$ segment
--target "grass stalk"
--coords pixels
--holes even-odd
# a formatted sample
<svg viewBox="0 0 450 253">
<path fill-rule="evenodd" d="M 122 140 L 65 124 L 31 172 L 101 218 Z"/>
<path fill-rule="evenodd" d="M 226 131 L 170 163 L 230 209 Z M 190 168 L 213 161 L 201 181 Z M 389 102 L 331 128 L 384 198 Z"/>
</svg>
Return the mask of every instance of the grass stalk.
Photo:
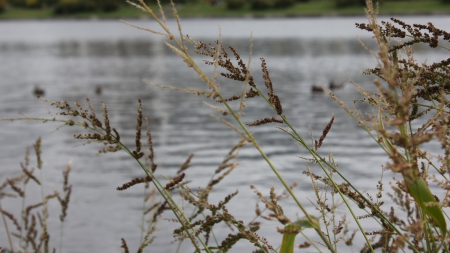
<svg viewBox="0 0 450 253">
<path fill-rule="evenodd" d="M 253 137 L 239 117 L 230 106 L 218 89 L 218 88 L 209 78 L 191 57 L 183 43 L 184 34 L 181 31 L 181 27 L 179 24 L 179 19 L 177 23 L 179 28 L 181 42 L 174 37 L 171 32 L 167 27 L 142 0 L 139 1 L 143 9 L 145 9 L 158 23 L 165 31 L 169 40 L 172 40 L 182 52 L 182 54 L 178 54 L 188 63 L 188 66 L 193 68 L 208 85 L 214 91 L 214 95 L 220 99 L 234 119 L 245 133 L 248 139 L 252 144 L 258 151 L 290 195 L 311 223 L 314 224 L 312 219 L 306 210 L 289 187 L 289 186 L 278 171 Z M 320 227 L 314 227 L 317 233 L 330 251 L 335 252 L 333 247 L 330 242 L 325 236 L 320 229 Z M 176 15 L 176 11 L 174 7 L 174 12 Z M 133 3 L 129 3 L 133 5 Z M 219 46 L 220 48 L 220 41 Z"/>
<path fill-rule="evenodd" d="M 11 237 L 11 234 L 8 227 L 5 216 L 3 212 L 3 208 L 0 200 L 0 212 L 2 216 L 2 220 L 4 225 L 6 234 L 8 239 L 9 246 L 12 253 L 15 253 Z"/>
<path fill-rule="evenodd" d="M 142 208 L 141 223 L 141 227 L 140 231 L 141 231 L 140 236 L 140 240 L 139 241 L 141 245 L 143 243 L 145 228 L 144 230 L 145 224 L 145 216 L 146 202 L 146 198 L 145 200 L 147 193 L 147 187 L 144 187 L 144 192 L 142 202 Z"/>
<path fill-rule="evenodd" d="M 184 214 L 182 210 L 175 202 L 172 197 L 170 193 L 164 189 L 164 187 L 151 171 L 138 159 L 135 158 L 135 160 L 147 175 L 153 178 L 152 182 L 153 182 L 157 190 L 160 194 L 169 204 L 173 213 L 177 219 L 183 227 L 190 239 L 197 252 L 201 252 L 202 251 L 198 246 L 192 234 L 187 231 L 191 230 L 186 226 L 190 224 L 189 220 Z M 134 158 L 133 153 L 128 147 L 119 142 L 122 147 L 124 151 Z M 200 237 L 197 237 L 206 252 L 210 252 L 207 246 Z"/>
<path fill-rule="evenodd" d="M 194 247 L 195 247 L 198 253 L 202 251 L 198 246 L 192 234 L 187 231 L 191 231 L 188 227 L 189 221 L 182 210 L 175 202 L 169 192 L 166 191 L 161 183 L 155 176 L 140 160 L 135 158 L 132 151 L 126 146 L 118 140 L 115 136 L 111 135 L 111 137 L 115 139 L 124 151 L 134 158 L 144 172 L 149 176 L 153 178 L 152 182 L 153 182 L 156 188 L 162 197 L 168 202 L 170 206 L 172 211 L 180 223 L 184 228 L 186 232 Z M 79 125 L 91 130 L 100 134 L 104 134 L 107 130 L 102 127 L 95 127 L 87 126 L 80 122 L 76 122 L 72 120 L 58 120 L 53 118 L 49 121 L 60 123 L 64 123 L 64 125 Z M 27 116 L 24 118 L 10 119 L 10 118 L 2 120 L 30 120 L 46 122 L 50 120 L 43 118 L 36 118 Z M 210 252 L 207 246 L 200 237 L 197 237 L 206 252 Z M 92 119 L 86 119 L 94 126 L 96 125 Z M 41 146 L 35 145 L 35 149 L 39 151 Z M 41 181 L 44 179 L 41 173 Z M 45 210 L 44 217 L 48 216 L 47 215 Z M 41 187 L 41 192 L 43 195 L 43 190 Z M 40 163 L 38 161 L 38 168 Z M 44 203 L 44 209 L 46 204 Z M 44 196 L 44 201 L 46 201 Z M 37 160 L 40 161 L 40 158 Z"/>
</svg>

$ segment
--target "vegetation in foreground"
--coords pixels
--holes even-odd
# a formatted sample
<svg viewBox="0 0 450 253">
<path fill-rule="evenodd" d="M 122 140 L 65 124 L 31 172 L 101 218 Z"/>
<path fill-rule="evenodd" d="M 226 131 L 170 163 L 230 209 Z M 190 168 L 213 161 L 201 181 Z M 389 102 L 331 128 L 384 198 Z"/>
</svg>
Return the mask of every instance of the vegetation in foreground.
<svg viewBox="0 0 450 253">
<path fill-rule="evenodd" d="M 209 105 L 220 114 L 214 117 L 232 129 L 242 138 L 231 150 L 214 172 L 208 184 L 202 189 L 184 182 L 193 155 L 187 158 L 175 175 L 163 177 L 155 176 L 154 154 L 149 121 L 144 117 L 140 99 L 138 103 L 135 147 L 124 146 L 118 131 L 110 125 L 107 107 L 103 102 L 102 117 L 97 116 L 88 98 L 86 110 L 81 104 L 43 100 L 59 110 L 57 114 L 68 119 L 26 117 L 6 120 L 30 120 L 48 122 L 59 122 L 69 126 L 82 126 L 84 133 L 76 134 L 74 138 L 105 144 L 102 153 L 125 151 L 143 171 L 143 175 L 116 188 L 121 191 L 139 184 L 145 185 L 142 238 L 137 252 L 142 252 L 155 239 L 152 235 L 156 223 L 164 211 L 171 211 L 180 227 L 172 232 L 177 241 L 189 241 L 196 252 L 227 252 L 239 241 L 247 241 L 254 252 L 294 252 L 294 248 L 334 252 L 343 247 L 351 247 L 355 237 L 364 238 L 365 244 L 360 252 L 375 252 L 378 248 L 385 252 L 449 252 L 448 216 L 444 209 L 450 206 L 450 116 L 448 95 L 450 91 L 450 58 L 430 64 L 415 62 L 413 48 L 414 44 L 426 44 L 433 48 L 441 47 L 449 50 L 450 34 L 429 24 L 407 24 L 395 17 L 389 22 L 377 23 L 375 11 L 370 0 L 367 8 L 368 24 L 356 24 L 361 29 L 372 33 L 378 45 L 378 52 L 371 52 L 379 64 L 366 72 L 375 76 L 376 93 L 370 93 L 354 83 L 364 98 L 354 103 L 365 103 L 373 107 L 375 113 L 367 115 L 347 106 L 329 90 L 323 88 L 362 128 L 385 153 L 390 161 L 380 169 L 380 180 L 374 179 L 373 186 L 379 192 L 374 196 L 360 192 L 337 167 L 337 159 L 331 153 L 325 158 L 317 152 L 332 129 L 334 116 L 324 128 L 321 136 L 311 145 L 297 131 L 283 112 L 282 99 L 278 96 L 266 62 L 261 57 L 260 64 L 264 84 L 257 84 L 250 70 L 251 59 L 244 61 L 233 47 L 223 45 L 220 38 L 216 42 L 206 43 L 184 35 L 181 28 L 174 33 L 167 27 L 164 12 L 160 9 L 161 19 L 142 1 L 130 4 L 152 16 L 164 28 L 164 33 L 136 27 L 166 38 L 166 44 L 195 72 L 206 85 L 206 90 L 195 90 L 188 87 L 158 86 L 210 98 L 221 106 Z M 25 200 L 27 183 L 41 188 L 41 200 L 36 204 L 28 205 L 22 200 L 22 212 L 18 214 L 7 212 L 8 207 L 0 207 L 11 251 L 49 252 L 53 250 L 46 222 L 48 202 L 56 198 L 61 204 L 61 223 L 65 218 L 72 188 L 68 183 L 69 165 L 63 173 L 63 193 L 44 194 L 43 183 L 28 166 L 27 154 L 20 175 L 6 180 L 0 187 L 0 199 L 18 196 Z M 255 220 L 244 222 L 236 219 L 227 207 L 228 203 L 239 191 L 231 193 L 218 203 L 209 203 L 210 191 L 238 166 L 235 160 L 241 147 L 248 144 L 255 148 L 279 180 L 283 195 L 276 194 L 275 187 L 264 189 L 265 194 L 250 185 L 265 209 L 257 207 Z M 307 197 L 314 199 L 315 211 L 310 213 L 292 190 L 293 186 L 287 184 L 281 172 L 266 155 L 251 132 L 250 128 L 273 123 L 282 126 L 273 131 L 281 131 L 311 154 L 306 160 L 319 166 L 321 171 L 311 171 L 308 165 L 304 173 L 311 181 L 315 195 Z M 274 109 L 265 118 L 246 123 L 245 106 L 246 99 L 257 99 Z M 284 239 L 277 242 L 258 234 L 264 222 L 278 222 Z M 290 198 L 304 216 L 298 219 L 286 216 L 279 202 L 281 198 Z M 194 46 L 196 53 L 206 57 L 205 63 L 214 69 L 214 75 L 208 76 L 189 54 L 188 46 Z M 234 96 L 224 97 L 218 84 L 226 79 L 233 80 L 241 85 Z M 216 241 L 215 227 L 224 222 L 233 230 L 223 241 Z M 37 168 L 42 173 L 40 138 L 34 145 L 37 158 Z M 440 144 L 441 150 L 437 155 L 423 147 L 431 141 Z M 398 175 L 398 179 L 384 183 L 382 175 L 387 169 Z M 367 231 L 364 224 L 367 219 L 375 220 L 379 225 L 379 230 Z M 177 195 L 192 207 L 190 213 L 176 201 Z M 143 148 L 141 128 L 146 128 L 147 149 Z M 121 242 L 124 252 L 130 252 L 126 240 L 122 238 Z M 161 200 L 153 205 L 147 202 L 151 195 Z M 364 209 L 367 215 L 355 216 L 355 209 Z M 350 222 L 355 223 L 357 228 L 353 233 L 347 229 Z M 316 232 L 311 238 L 303 233 L 306 228 Z M 347 212 L 345 216 L 336 215 L 338 210 Z M 238 103 L 238 109 L 232 109 L 231 103 Z M 300 245 L 296 237 L 299 233 L 302 237 Z M 364 160 L 360 160 L 360 165 L 364 170 Z"/>
<path fill-rule="evenodd" d="M 317 16 L 328 15 L 364 15 L 363 1 L 357 0 L 225 0 L 221 1 L 215 0 L 176 0 L 177 12 L 183 17 L 241 17 L 245 16 L 266 17 L 271 17 L 275 16 L 284 17 Z M 98 1 L 70 0 L 0 0 L 0 19 L 35 19 L 70 18 L 151 18 L 150 15 L 128 5 L 124 5 L 121 0 Z M 379 11 L 381 15 L 430 14 L 450 14 L 450 5 L 448 0 L 415 0 L 411 1 L 389 0 L 382 0 Z M 147 5 L 154 9 L 158 9 L 156 1 L 149 1 Z M 162 3 L 165 9 L 171 8 L 168 1 Z"/>
</svg>

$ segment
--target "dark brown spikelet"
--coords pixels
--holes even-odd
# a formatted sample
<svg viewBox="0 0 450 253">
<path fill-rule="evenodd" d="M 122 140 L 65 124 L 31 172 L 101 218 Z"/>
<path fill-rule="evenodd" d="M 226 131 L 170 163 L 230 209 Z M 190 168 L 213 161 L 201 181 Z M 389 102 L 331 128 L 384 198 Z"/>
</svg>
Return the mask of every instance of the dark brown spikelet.
<svg viewBox="0 0 450 253">
<path fill-rule="evenodd" d="M 97 133 L 92 133 L 94 134 L 82 134 L 74 135 L 74 138 L 79 139 L 89 139 L 101 141 L 106 141 L 109 143 L 106 136 L 103 136 Z"/>
<path fill-rule="evenodd" d="M 60 220 L 62 223 L 67 215 L 68 204 L 69 204 L 71 192 L 72 186 L 70 185 L 66 187 L 65 188 L 65 194 L 64 199 L 58 197 L 58 200 L 60 201 L 61 207 L 61 211 Z"/>
<path fill-rule="evenodd" d="M 259 120 L 257 120 L 251 123 L 246 123 L 246 125 L 251 126 L 256 126 L 264 124 L 273 122 L 282 124 L 284 123 L 283 120 L 278 119 L 274 117 L 271 118 L 267 117 L 266 118 Z"/>
<path fill-rule="evenodd" d="M 136 129 L 136 137 L 135 139 L 136 149 L 132 152 L 135 159 L 140 159 L 144 154 L 141 150 L 142 145 L 140 140 L 141 138 L 142 117 L 142 106 L 141 99 L 138 99 L 139 105 L 138 109 L 138 113 Z"/>
<path fill-rule="evenodd" d="M 244 238 L 245 238 L 242 233 L 237 233 L 239 234 L 229 234 L 226 239 L 221 242 L 220 248 L 223 252 L 227 252 L 228 250 L 229 249 L 240 240 Z"/>
<path fill-rule="evenodd" d="M 26 180 L 26 176 L 25 174 L 21 174 L 19 175 L 18 175 L 14 177 L 12 177 L 7 180 L 6 180 L 1 184 L 0 185 L 0 190 L 6 189 L 5 188 L 10 185 L 9 184 L 8 181 L 10 181 L 14 183 L 14 184 L 19 182 L 23 182 L 24 180 L 25 178 Z"/>
<path fill-rule="evenodd" d="M 112 129 L 116 135 L 115 139 L 116 139 L 117 142 L 120 142 L 120 136 L 118 132 L 115 128 Z"/>
<path fill-rule="evenodd" d="M 144 178 L 136 178 L 124 184 L 120 187 L 117 187 L 116 190 L 121 191 L 129 188 L 134 185 L 141 183 L 149 182 L 152 181 L 152 177 L 148 176 Z"/>
<path fill-rule="evenodd" d="M 38 234 L 36 227 L 36 218 L 34 214 L 32 214 L 31 217 L 31 223 L 27 231 L 27 233 L 26 237 L 28 241 L 29 242 L 30 242 L 35 252 L 39 252 L 37 243 L 36 242 L 37 232 Z"/>
<path fill-rule="evenodd" d="M 148 208 L 144 211 L 144 215 L 145 215 L 147 214 L 153 210 L 161 204 L 162 203 L 159 202 L 155 203 Z"/>
<path fill-rule="evenodd" d="M 39 203 L 38 203 L 34 205 L 27 206 L 27 208 L 25 210 L 25 215 L 28 216 L 32 209 L 39 207 L 44 204 L 41 202 Z"/>
<path fill-rule="evenodd" d="M 257 96 L 259 96 L 259 93 L 251 87 L 250 88 L 250 89 L 245 95 L 246 98 L 251 98 Z M 237 100 L 241 98 L 241 95 L 234 95 L 232 96 L 223 100 L 226 102 L 233 101 Z M 223 101 L 221 100 L 216 100 L 217 103 L 223 103 Z"/>
<path fill-rule="evenodd" d="M 105 128 L 106 136 L 106 140 L 110 141 L 112 140 L 111 135 L 111 129 L 109 119 L 107 108 L 105 103 L 103 101 L 102 104 L 103 112 Z"/>
<path fill-rule="evenodd" d="M 284 225 L 291 222 L 290 221 L 285 215 L 284 215 L 282 207 L 277 203 L 279 198 L 275 193 L 275 188 L 273 187 L 271 188 L 270 193 L 270 201 L 265 198 L 260 191 L 258 191 L 254 185 L 250 185 L 250 188 L 254 190 L 257 195 L 265 205 L 268 210 L 272 212 L 269 213 L 269 220 L 272 218 L 276 218 L 278 221 Z M 265 217 L 261 215 L 262 218 L 267 218 Z"/>
<path fill-rule="evenodd" d="M 319 150 L 317 149 L 320 148 L 323 142 L 323 141 L 326 137 L 331 128 L 332 125 L 334 121 L 334 115 L 333 113 L 332 117 L 327 125 L 323 131 L 323 132 L 320 138 L 319 137 L 319 141 L 316 140 L 315 143 L 315 150 Z"/>
<path fill-rule="evenodd" d="M 218 66 L 222 67 L 228 71 L 228 73 L 220 73 L 223 77 L 234 80 L 241 82 L 246 82 L 252 87 L 256 87 L 253 76 L 251 76 L 249 70 L 237 52 L 233 47 L 228 47 L 233 54 L 239 66 L 235 66 L 229 58 L 227 53 L 224 47 L 217 41 L 215 42 L 219 46 L 210 45 L 212 44 L 207 45 L 202 42 L 197 42 L 196 47 L 196 53 L 202 55 L 210 57 L 217 61 Z M 214 65 L 216 63 L 213 61 L 205 61 L 206 64 L 210 65 Z M 219 53 L 219 57 L 216 57 L 217 53 Z"/>
<path fill-rule="evenodd" d="M 184 179 L 185 175 L 185 173 L 182 173 L 176 177 L 170 180 L 172 181 L 167 184 L 166 183 L 165 189 L 168 190 L 170 189 L 179 183 Z"/>
<path fill-rule="evenodd" d="M 28 170 L 27 169 L 21 162 L 21 166 L 22 170 L 27 177 L 35 182 L 39 185 L 40 185 L 40 182 L 33 174 L 34 169 Z"/>
<path fill-rule="evenodd" d="M 81 107 L 81 105 L 77 102 L 75 102 L 76 107 L 77 105 L 78 111 L 74 110 L 71 109 L 67 101 L 63 101 L 64 106 L 65 104 L 65 110 L 66 108 L 67 112 L 62 112 L 58 114 L 63 115 L 70 115 L 76 117 L 76 116 L 80 116 L 83 118 L 87 118 L 89 113 Z"/>
<path fill-rule="evenodd" d="M 124 238 L 121 238 L 121 243 L 122 241 L 121 248 L 125 249 L 124 250 L 124 253 L 129 253 L 129 250 L 126 242 Z"/>
<path fill-rule="evenodd" d="M 149 121 L 147 117 L 145 117 L 146 123 L 146 127 L 147 141 L 149 149 L 149 155 L 148 157 L 151 163 L 151 171 L 154 172 L 155 172 L 156 168 L 157 168 L 157 164 L 154 163 L 154 154 L 152 138 L 151 134 Z"/>
<path fill-rule="evenodd" d="M 39 137 L 36 141 L 34 145 L 34 147 L 37 159 L 37 165 L 38 169 L 41 169 L 42 168 L 41 151 L 42 153 L 41 148 L 41 137 Z"/>
<path fill-rule="evenodd" d="M 274 106 L 276 110 L 278 115 L 282 115 L 283 113 L 283 111 L 281 103 L 279 97 L 277 95 L 273 94 L 269 99 L 269 100 Z"/>
<path fill-rule="evenodd" d="M 63 186 L 63 190 L 65 190 L 69 187 L 68 182 L 69 178 L 69 174 L 71 170 L 71 163 L 69 162 L 66 167 L 66 168 L 63 172 L 63 180 L 64 178 Z"/>
<path fill-rule="evenodd" d="M 16 227 L 17 230 L 20 231 L 21 231 L 21 226 L 20 226 L 18 221 L 14 216 L 14 215 L 4 210 L 0 209 L 0 212 L 7 217 L 13 222 Z"/>
<path fill-rule="evenodd" d="M 25 164 L 23 167 L 27 167 L 29 164 L 29 157 L 30 151 L 28 146 L 27 145 L 25 152 L 24 158 Z"/>
<path fill-rule="evenodd" d="M 14 181 L 7 179 L 7 181 L 13 191 L 15 191 L 18 195 L 19 193 L 19 196 L 23 198 L 25 195 L 23 191 L 21 190 L 23 189 L 21 189 L 15 185 Z"/>
<path fill-rule="evenodd" d="M 112 146 L 110 145 L 98 151 L 99 155 L 101 153 L 111 153 L 116 152 L 122 150 L 122 147 L 119 145 Z"/>
<path fill-rule="evenodd" d="M 226 102 L 238 100 L 242 97 L 239 95 L 234 95 L 228 98 L 225 98 L 224 101 Z M 223 103 L 223 101 L 221 100 L 216 100 L 217 103 Z"/>
<path fill-rule="evenodd" d="M 251 86 L 250 89 L 246 94 L 246 98 L 250 98 L 254 97 L 259 96 L 259 95 L 258 91 L 254 90 Z"/>
<path fill-rule="evenodd" d="M 266 62 L 264 58 L 260 58 L 261 60 L 261 66 L 263 74 L 263 78 L 265 81 L 265 85 L 266 87 L 269 91 L 269 97 L 272 97 L 274 93 L 273 92 L 273 85 L 269 75 L 269 71 L 268 71 Z"/>
<path fill-rule="evenodd" d="M 44 249 L 43 252 L 49 252 L 49 242 L 50 236 L 47 231 L 46 222 L 44 222 L 44 219 L 47 219 L 48 217 L 46 214 L 46 212 L 44 208 L 43 216 L 42 218 L 38 212 L 38 216 L 41 228 L 42 228 L 42 232 L 39 238 L 40 240 L 39 244 L 39 248 L 41 248 L 41 245 L 44 245 Z M 43 218 L 44 217 L 46 218 Z"/>
<path fill-rule="evenodd" d="M 269 101 L 272 103 L 276 110 L 278 115 L 282 115 L 283 111 L 281 103 L 279 97 L 274 93 L 273 86 L 272 82 L 269 75 L 269 71 L 268 71 L 266 62 L 264 58 L 260 58 L 262 62 L 261 65 L 262 70 L 263 74 L 263 78 L 265 81 L 265 85 L 269 92 L 268 91 Z"/>
<path fill-rule="evenodd" d="M 88 98 L 86 98 L 87 103 L 91 111 L 87 118 L 91 120 L 94 128 L 98 127 L 102 127 L 102 125 L 101 121 L 97 118 L 93 107 L 92 104 Z"/>
<path fill-rule="evenodd" d="M 104 144 L 105 145 L 114 145 L 112 146 L 108 146 L 98 152 L 100 153 L 115 152 L 121 150 L 122 146 L 120 144 L 120 136 L 117 130 L 113 128 L 111 128 L 108 114 L 106 104 L 102 102 L 103 113 L 105 129 L 104 127 L 104 134 L 100 131 L 95 132 L 95 133 L 81 134 L 74 135 L 74 138 L 79 139 L 91 140 L 95 140 Z M 70 109 L 66 109 L 70 107 L 67 102 L 63 101 L 63 105 L 60 104 L 62 103 L 47 101 L 53 105 L 59 105 L 60 109 L 65 109 L 68 111 L 59 113 L 60 115 L 77 116 L 84 118 L 91 122 L 91 127 L 88 122 L 84 121 L 80 121 L 76 122 L 71 119 L 67 120 L 66 123 L 68 125 L 73 125 L 77 124 L 85 127 L 85 128 L 92 127 L 93 129 L 102 128 L 102 122 L 95 116 L 95 112 L 93 107 L 88 98 L 86 100 L 91 111 L 85 110 L 81 107 L 79 103 L 75 103 L 78 109 L 77 111 Z"/>
<path fill-rule="evenodd" d="M 192 157 L 193 159 L 194 154 L 190 154 L 188 158 L 186 160 L 180 167 L 180 168 L 177 172 L 176 174 L 179 174 L 185 170 L 190 167 L 191 164 L 190 164 Z"/>
<path fill-rule="evenodd" d="M 48 194 L 50 195 L 45 196 L 45 199 L 46 203 L 44 204 L 47 204 L 47 202 L 49 199 L 56 198 L 58 197 L 59 193 L 55 191 L 53 194 Z"/>
<path fill-rule="evenodd" d="M 67 215 L 68 204 L 69 204 L 72 187 L 72 186 L 68 184 L 69 172 L 70 174 L 71 167 L 71 163 L 67 164 L 66 168 L 63 172 L 63 177 L 64 181 L 63 186 L 63 192 L 65 193 L 64 198 L 60 198 L 58 195 L 57 197 L 61 205 L 61 211 L 60 220 L 62 223 Z"/>
<path fill-rule="evenodd" d="M 165 201 L 161 204 L 160 204 L 157 210 L 154 214 L 153 217 L 153 221 L 156 221 L 159 215 L 161 215 L 164 211 L 165 210 L 169 210 L 167 209 L 171 210 L 170 209 L 168 206 L 168 205 L 167 201 Z"/>
<path fill-rule="evenodd" d="M 302 249 L 303 248 L 307 248 L 311 246 L 311 243 L 309 242 L 305 242 L 303 243 L 298 245 L 298 248 Z"/>
<path fill-rule="evenodd" d="M 340 223 L 333 229 L 333 233 L 337 235 L 338 234 L 343 230 L 345 225 L 346 220 L 345 216 L 344 219 L 338 222 Z"/>
</svg>

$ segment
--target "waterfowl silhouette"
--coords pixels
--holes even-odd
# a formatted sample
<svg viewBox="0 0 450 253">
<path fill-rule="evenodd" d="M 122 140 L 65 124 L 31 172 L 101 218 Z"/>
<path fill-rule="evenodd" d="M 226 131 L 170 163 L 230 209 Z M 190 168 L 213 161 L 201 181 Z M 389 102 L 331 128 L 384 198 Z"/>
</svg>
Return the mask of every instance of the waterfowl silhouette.
<svg viewBox="0 0 450 253">
<path fill-rule="evenodd" d="M 101 95 L 102 93 L 102 86 L 98 85 L 99 86 L 96 86 L 95 92 L 97 95 Z"/>
<path fill-rule="evenodd" d="M 340 89 L 344 87 L 344 83 L 336 83 L 333 81 L 332 80 L 329 84 L 329 89 L 331 90 Z"/>
<path fill-rule="evenodd" d="M 324 91 L 323 88 L 315 85 L 314 84 L 311 88 L 311 91 L 314 93 L 319 93 Z"/>
<path fill-rule="evenodd" d="M 45 90 L 41 89 L 39 86 L 35 86 L 33 92 L 34 95 L 37 96 L 43 96 L 45 94 Z"/>
</svg>

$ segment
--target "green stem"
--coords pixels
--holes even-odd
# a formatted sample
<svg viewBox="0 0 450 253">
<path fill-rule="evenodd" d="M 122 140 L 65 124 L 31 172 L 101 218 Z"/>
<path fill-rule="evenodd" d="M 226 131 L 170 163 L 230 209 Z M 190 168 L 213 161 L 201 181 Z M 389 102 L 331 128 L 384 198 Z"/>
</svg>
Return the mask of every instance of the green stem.
<svg viewBox="0 0 450 253">
<path fill-rule="evenodd" d="M 300 208 L 310 222 L 314 224 L 312 219 L 303 206 L 292 191 L 289 186 L 284 180 L 277 170 L 265 154 L 251 134 L 240 119 L 226 101 L 222 95 L 218 90 L 216 86 L 210 84 L 211 81 L 209 79 L 202 70 L 191 57 L 179 41 L 172 36 L 171 38 L 184 53 L 192 67 L 196 70 L 197 73 L 201 73 L 201 78 L 207 82 L 209 86 L 214 89 L 214 91 L 223 103 L 227 108 L 230 113 L 246 134 L 248 138 L 255 147 L 259 152 L 288 192 Z M 327 246 L 331 252 L 335 252 L 332 245 L 322 232 L 319 227 L 315 229 L 323 241 Z M 168 34 L 171 34 L 168 29 L 164 28 Z M 158 19 L 157 17 L 152 14 L 153 18 Z M 157 20 L 159 24 L 161 22 Z"/>
<path fill-rule="evenodd" d="M 167 192 L 159 181 L 149 169 L 143 164 L 138 159 L 134 158 L 133 154 L 122 142 L 118 141 L 116 137 L 112 135 L 112 138 L 117 141 L 117 144 L 121 146 L 123 150 L 136 160 L 137 162 L 147 175 L 153 178 L 152 181 L 158 191 L 164 199 L 168 202 L 170 206 L 172 211 L 180 223 L 183 227 L 195 248 L 196 248 L 197 252 L 201 252 L 201 251 L 191 233 L 189 233 L 189 228 L 186 226 L 190 224 L 188 219 L 184 215 L 182 210 L 178 206 L 173 199 L 170 194 Z M 31 120 L 59 122 L 67 124 L 72 125 L 76 124 L 84 127 L 99 133 L 103 134 L 107 131 L 101 127 L 86 127 L 80 123 L 72 121 L 64 120 L 60 120 L 52 119 L 50 120 L 42 118 L 21 118 L 15 120 Z M 205 251 L 211 253 L 207 246 L 199 236 L 198 239 L 204 247 Z M 84 119 L 88 121 L 92 124 L 90 125 L 95 126 L 91 120 L 87 118 Z M 41 192 L 42 196 L 44 196 L 42 184 L 41 182 Z M 41 181 L 42 183 L 42 170 L 41 172 Z M 44 221 L 45 223 L 45 216 Z M 45 199 L 45 197 L 42 198 Z"/>
<path fill-rule="evenodd" d="M 315 224 L 314 221 L 308 213 L 304 206 L 303 206 L 279 172 L 275 167 L 256 141 L 253 136 L 248 130 L 240 119 L 235 113 L 222 96 L 223 95 L 219 94 L 221 100 L 238 123 L 245 132 L 255 148 L 258 150 L 263 158 L 272 170 L 282 184 L 286 190 L 296 203 L 298 207 L 302 210 L 308 220 L 311 224 Z M 331 243 L 322 232 L 320 228 L 315 226 L 314 228 L 323 241 L 331 252 L 335 252 L 334 248 Z"/>
<path fill-rule="evenodd" d="M 141 226 L 140 241 L 140 245 L 142 245 L 144 237 L 144 235 L 145 229 L 144 231 L 145 223 L 145 207 L 146 201 L 147 189 L 144 185 L 144 191 L 143 198 L 142 209 Z M 147 183 L 146 184 L 147 186 Z M 144 250 L 145 252 L 145 249 Z"/>
<path fill-rule="evenodd" d="M 351 213 L 352 216 L 357 224 L 365 239 L 368 245 L 372 252 L 374 251 L 369 240 L 365 234 L 364 230 L 358 220 L 352 209 L 341 191 L 325 168 L 322 163 L 323 162 L 335 172 L 348 183 L 352 186 L 352 188 L 356 190 L 336 168 L 327 162 L 319 155 L 306 144 L 303 139 L 296 130 L 290 123 L 284 115 L 280 115 L 284 121 L 293 132 L 297 138 L 296 140 L 305 148 L 307 149 L 309 153 L 313 156 L 326 175 L 330 180 L 332 184 L 334 189 L 336 189 Z M 275 109 L 275 106 L 271 103 L 269 101 L 259 89 L 257 89 L 258 93 L 265 99 L 267 103 Z M 356 192 L 361 196 L 364 196 L 358 191 Z M 366 198 L 365 201 L 370 203 Z"/>
<path fill-rule="evenodd" d="M 183 211 L 181 209 L 175 202 L 169 193 L 165 189 L 159 181 L 149 169 L 138 159 L 134 158 L 133 154 L 126 146 L 119 142 L 122 147 L 129 155 L 135 159 L 140 166 L 148 176 L 152 177 L 152 181 L 158 191 L 164 199 L 168 202 L 171 209 L 174 214 L 186 232 L 190 239 L 194 247 L 196 248 L 197 252 L 201 252 L 201 250 L 198 246 L 193 236 L 189 231 L 190 229 L 186 226 L 190 224 L 189 219 L 185 216 Z M 197 236 L 197 238 L 203 246 L 205 251 L 211 253 L 207 246 L 200 237 Z M 193 229 L 192 232 L 196 232 Z"/>
<path fill-rule="evenodd" d="M 63 243 L 64 233 L 63 234 L 64 230 L 64 222 L 61 222 L 60 230 L 60 234 L 59 249 L 59 253 L 60 253 L 64 252 L 62 250 Z"/>
<path fill-rule="evenodd" d="M 21 207 L 21 211 L 20 228 L 20 236 L 18 245 L 21 246 L 22 246 L 23 235 L 24 231 L 23 227 L 24 223 L 24 219 L 23 215 L 25 214 L 25 197 L 27 196 L 26 193 L 26 181 L 24 181 L 23 186 L 24 195 L 22 199 Z"/>
<path fill-rule="evenodd" d="M 3 222 L 5 227 L 5 231 L 7 235 L 10 248 L 11 252 L 14 253 L 14 250 L 12 242 L 11 235 L 9 231 L 8 226 L 6 221 L 5 216 L 3 212 L 3 209 L 1 205 L 1 200 L 0 203 L 0 209 L 2 217 Z"/>
</svg>

